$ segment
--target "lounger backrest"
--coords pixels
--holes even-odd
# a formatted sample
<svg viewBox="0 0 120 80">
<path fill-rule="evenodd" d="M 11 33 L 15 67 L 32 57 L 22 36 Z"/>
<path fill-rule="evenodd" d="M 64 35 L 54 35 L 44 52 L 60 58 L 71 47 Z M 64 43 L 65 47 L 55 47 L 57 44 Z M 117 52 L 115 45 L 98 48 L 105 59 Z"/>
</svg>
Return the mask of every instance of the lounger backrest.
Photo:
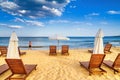
<svg viewBox="0 0 120 80">
<path fill-rule="evenodd" d="M 50 47 L 49 45 L 50 53 L 56 53 L 56 46 L 55 45 L 51 45 Z"/>
<path fill-rule="evenodd" d="M 62 45 L 62 51 L 60 52 L 64 53 L 68 53 L 69 47 L 68 45 Z"/>
<path fill-rule="evenodd" d="M 92 54 L 91 57 L 89 65 L 89 69 L 92 68 L 100 68 L 101 65 L 105 56 L 104 54 Z"/>
<path fill-rule="evenodd" d="M 110 50 L 112 46 L 112 44 L 106 44 L 104 49 L 104 53 L 106 51 L 110 51 Z"/>
<path fill-rule="evenodd" d="M 113 65 L 114 68 L 120 68 L 120 53 L 119 53 L 114 62 Z"/>
<path fill-rule="evenodd" d="M 21 59 L 5 59 L 9 67 L 13 74 L 27 74 L 23 63 Z"/>
<path fill-rule="evenodd" d="M 2 54 L 7 54 L 7 47 L 5 46 L 0 46 L 1 55 Z"/>
</svg>

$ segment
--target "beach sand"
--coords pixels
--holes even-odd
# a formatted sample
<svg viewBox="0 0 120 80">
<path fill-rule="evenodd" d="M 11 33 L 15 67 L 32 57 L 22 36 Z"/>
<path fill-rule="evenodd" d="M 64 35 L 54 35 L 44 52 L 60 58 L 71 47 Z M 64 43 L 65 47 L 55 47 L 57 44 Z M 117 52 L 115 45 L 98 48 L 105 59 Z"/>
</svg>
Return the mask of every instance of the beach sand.
<svg viewBox="0 0 120 80">
<path fill-rule="evenodd" d="M 37 64 L 37 69 L 32 71 L 32 73 L 25 79 L 28 80 L 120 80 L 120 73 L 114 74 L 113 70 L 112 70 L 104 65 L 105 64 L 102 64 L 102 68 L 108 72 L 102 75 L 97 75 L 97 74 L 89 76 L 89 72 L 84 68 L 81 65 L 80 67 L 79 61 L 89 61 L 91 56 L 91 55 L 88 51 L 88 49 L 71 49 L 73 50 L 69 50 L 70 55 L 68 56 L 62 56 L 59 52 L 57 56 L 49 56 L 49 50 L 21 50 L 27 52 L 26 55 L 22 55 L 21 58 L 25 65 L 26 64 Z M 116 57 L 120 51 L 120 47 L 112 47 L 111 51 L 113 52 L 111 54 L 106 54 L 105 60 L 110 60 L 114 61 Z M 0 80 L 3 80 L 12 73 L 11 72 L 10 70 L 4 73 L 5 74 L 0 75 Z M 4 59 L 6 58 L 4 57 L 0 57 L 0 65 L 6 63 Z"/>
</svg>

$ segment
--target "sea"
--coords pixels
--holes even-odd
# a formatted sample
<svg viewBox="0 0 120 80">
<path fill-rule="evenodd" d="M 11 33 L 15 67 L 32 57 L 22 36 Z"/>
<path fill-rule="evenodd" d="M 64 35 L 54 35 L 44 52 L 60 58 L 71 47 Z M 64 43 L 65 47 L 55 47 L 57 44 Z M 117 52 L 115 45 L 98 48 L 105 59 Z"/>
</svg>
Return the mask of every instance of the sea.
<svg viewBox="0 0 120 80">
<path fill-rule="evenodd" d="M 24 49 L 28 49 L 29 41 L 33 42 L 32 43 L 32 47 L 33 45 L 32 49 L 43 50 L 41 49 L 45 50 L 49 49 L 50 44 L 51 45 L 55 45 L 60 48 L 62 45 L 69 45 L 70 50 L 71 49 L 84 48 L 93 48 L 94 46 L 94 39 L 96 38 L 92 37 L 69 37 L 68 36 L 69 40 L 59 40 L 59 42 L 58 44 L 58 40 L 51 40 L 47 37 L 18 37 L 19 41 L 18 42 L 20 48 Z M 108 43 L 110 43 L 114 46 L 120 46 L 120 36 L 107 36 L 103 38 L 104 45 Z M 0 37 L 0 46 L 8 46 L 10 37 Z"/>
</svg>

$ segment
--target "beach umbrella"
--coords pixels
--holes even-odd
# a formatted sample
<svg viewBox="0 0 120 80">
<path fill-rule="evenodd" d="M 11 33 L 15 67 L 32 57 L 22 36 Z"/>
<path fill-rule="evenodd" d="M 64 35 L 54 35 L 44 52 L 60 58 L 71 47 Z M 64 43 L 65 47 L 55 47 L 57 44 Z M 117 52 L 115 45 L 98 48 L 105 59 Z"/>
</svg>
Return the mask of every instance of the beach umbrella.
<svg viewBox="0 0 120 80">
<path fill-rule="evenodd" d="M 7 58 L 11 59 L 9 58 L 16 59 L 20 59 L 19 55 L 18 46 L 18 40 L 17 36 L 15 32 L 12 32 L 9 42 L 7 54 Z"/>
<path fill-rule="evenodd" d="M 58 48 L 59 46 L 60 39 L 61 40 L 70 40 L 68 37 L 55 35 L 56 36 L 53 36 L 49 37 L 49 40 L 57 40 Z"/>
<path fill-rule="evenodd" d="M 93 54 L 104 54 L 104 50 L 103 41 L 103 32 L 100 28 L 97 33 L 95 38 L 94 45 Z"/>
</svg>

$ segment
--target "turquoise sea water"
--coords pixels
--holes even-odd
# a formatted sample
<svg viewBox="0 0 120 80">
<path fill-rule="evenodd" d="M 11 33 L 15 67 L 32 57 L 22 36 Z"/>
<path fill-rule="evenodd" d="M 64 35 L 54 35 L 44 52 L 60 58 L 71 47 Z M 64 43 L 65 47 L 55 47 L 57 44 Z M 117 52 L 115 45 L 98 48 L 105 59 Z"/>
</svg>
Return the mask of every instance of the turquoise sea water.
<svg viewBox="0 0 120 80">
<path fill-rule="evenodd" d="M 47 37 L 18 37 L 19 39 L 19 46 L 23 46 L 21 47 L 25 46 L 29 47 L 28 46 L 29 41 L 32 41 L 32 46 L 37 46 L 37 49 L 48 49 L 49 45 L 57 45 L 58 47 L 58 41 L 56 40 L 49 40 L 49 38 Z M 78 48 L 93 48 L 94 42 L 94 37 L 68 37 L 71 39 L 66 41 L 63 40 L 59 41 L 59 47 L 62 45 L 69 45 L 71 49 Z M 110 37 L 105 37 L 103 38 L 104 42 L 104 45 L 108 42 L 112 44 L 114 46 L 120 46 L 120 36 L 108 36 Z M 8 46 L 9 41 L 9 37 L 0 37 L 0 45 L 4 46 Z M 26 49 L 28 48 L 23 48 Z"/>
</svg>

